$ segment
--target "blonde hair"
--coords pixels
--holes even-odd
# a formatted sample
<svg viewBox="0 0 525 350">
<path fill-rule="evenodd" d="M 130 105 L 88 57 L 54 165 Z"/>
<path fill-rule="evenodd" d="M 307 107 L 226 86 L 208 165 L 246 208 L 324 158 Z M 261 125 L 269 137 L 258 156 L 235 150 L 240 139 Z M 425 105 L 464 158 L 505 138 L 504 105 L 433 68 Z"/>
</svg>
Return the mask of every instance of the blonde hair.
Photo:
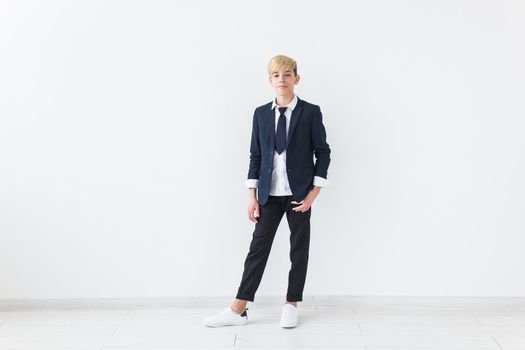
<svg viewBox="0 0 525 350">
<path fill-rule="evenodd" d="M 291 58 L 284 55 L 278 55 L 270 59 L 268 66 L 268 74 L 271 75 L 272 73 L 277 71 L 281 69 L 289 70 L 293 70 L 295 76 L 296 74 L 297 76 L 297 65 L 296 61 Z"/>
</svg>

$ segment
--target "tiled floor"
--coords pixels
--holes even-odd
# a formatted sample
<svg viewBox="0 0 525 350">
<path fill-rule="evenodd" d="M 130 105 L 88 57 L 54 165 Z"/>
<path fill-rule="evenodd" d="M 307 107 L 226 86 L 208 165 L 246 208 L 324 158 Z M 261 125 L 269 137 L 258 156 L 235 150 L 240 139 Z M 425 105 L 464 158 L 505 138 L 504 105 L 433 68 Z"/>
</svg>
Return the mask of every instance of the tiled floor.
<svg viewBox="0 0 525 350">
<path fill-rule="evenodd" d="M 231 298 L 201 298 L 132 300 L 128 299 L 66 300 L 0 300 L 0 350 L 17 349 L 33 350 L 42 349 L 125 350 L 166 349 L 340 349 L 387 350 L 424 349 L 428 350 L 489 349 L 525 349 L 525 298 L 452 298 L 370 297 L 308 297 L 299 304 L 299 325 L 292 330 L 278 327 L 282 298 L 257 296 L 255 303 L 248 303 L 249 325 L 237 327 L 207 328 L 201 324 L 201 319 L 230 305 Z"/>
</svg>

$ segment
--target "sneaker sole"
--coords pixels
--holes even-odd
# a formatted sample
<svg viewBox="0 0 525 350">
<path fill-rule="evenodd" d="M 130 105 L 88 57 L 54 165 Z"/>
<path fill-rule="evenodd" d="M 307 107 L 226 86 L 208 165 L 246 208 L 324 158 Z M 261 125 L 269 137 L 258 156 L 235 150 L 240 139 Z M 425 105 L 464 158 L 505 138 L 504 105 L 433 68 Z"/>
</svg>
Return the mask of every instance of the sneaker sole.
<svg viewBox="0 0 525 350">
<path fill-rule="evenodd" d="M 281 327 L 286 328 L 292 328 L 296 327 L 296 324 L 281 324 Z"/>
<path fill-rule="evenodd" d="M 202 322 L 202 324 L 208 327 L 217 328 L 217 327 L 234 326 L 242 326 L 247 324 L 248 322 L 247 320 L 246 322 L 238 324 L 229 324 L 221 325 L 223 324 L 218 325 L 212 324 L 207 324 L 206 322 Z"/>
</svg>

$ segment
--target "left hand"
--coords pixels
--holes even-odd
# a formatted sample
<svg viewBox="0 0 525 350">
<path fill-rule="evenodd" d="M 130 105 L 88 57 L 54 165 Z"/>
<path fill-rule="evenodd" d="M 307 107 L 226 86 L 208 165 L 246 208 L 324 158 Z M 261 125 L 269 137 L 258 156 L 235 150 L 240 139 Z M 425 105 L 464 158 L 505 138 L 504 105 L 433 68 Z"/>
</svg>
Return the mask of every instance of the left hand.
<svg viewBox="0 0 525 350">
<path fill-rule="evenodd" d="M 300 212 L 304 212 L 308 211 L 316 198 L 320 191 L 320 187 L 316 186 L 314 186 L 307 195 L 301 202 L 291 201 L 292 204 L 300 204 L 299 206 L 292 208 L 293 211 Z"/>
</svg>

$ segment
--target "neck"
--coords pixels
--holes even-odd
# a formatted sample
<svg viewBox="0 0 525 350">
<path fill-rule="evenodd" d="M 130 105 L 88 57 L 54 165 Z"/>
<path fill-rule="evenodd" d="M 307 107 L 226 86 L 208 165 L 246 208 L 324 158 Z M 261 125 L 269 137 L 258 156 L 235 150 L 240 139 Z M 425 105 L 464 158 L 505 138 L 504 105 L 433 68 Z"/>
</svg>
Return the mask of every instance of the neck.
<svg viewBox="0 0 525 350">
<path fill-rule="evenodd" d="M 294 96 L 294 93 L 289 94 L 291 95 L 284 95 L 282 96 L 280 95 L 276 97 L 276 104 L 279 106 L 284 106 L 290 103 L 292 100 Z"/>
</svg>

